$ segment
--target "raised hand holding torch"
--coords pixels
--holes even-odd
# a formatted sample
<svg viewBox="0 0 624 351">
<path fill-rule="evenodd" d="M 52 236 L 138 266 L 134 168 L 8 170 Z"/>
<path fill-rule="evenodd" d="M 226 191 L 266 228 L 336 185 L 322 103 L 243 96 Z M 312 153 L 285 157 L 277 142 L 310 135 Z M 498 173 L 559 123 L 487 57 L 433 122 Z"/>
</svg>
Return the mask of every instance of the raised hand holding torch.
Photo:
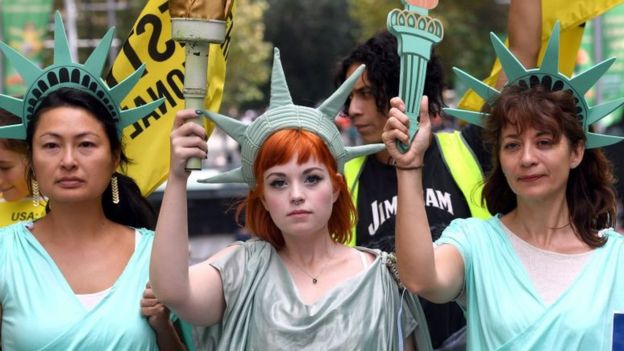
<svg viewBox="0 0 624 351">
<path fill-rule="evenodd" d="M 209 43 L 222 43 L 225 39 L 226 18 L 231 9 L 232 0 L 169 0 L 169 7 L 172 20 L 172 35 L 173 39 L 185 44 L 186 59 L 185 63 L 184 94 L 186 108 L 199 109 L 204 109 L 204 101 L 206 94 Z M 200 158 L 192 158 L 187 161 L 186 170 L 198 170 L 202 168 Z M 202 120 L 198 117 L 194 122 L 202 124 Z"/>
<path fill-rule="evenodd" d="M 437 6 L 439 0 L 400 0 L 405 7 L 404 11 L 396 9 L 389 12 L 387 19 L 387 28 L 398 40 L 398 52 L 401 62 L 399 96 L 404 100 L 406 108 L 405 114 L 410 118 L 409 133 L 411 143 L 419 127 L 418 119 L 421 101 L 423 94 L 427 66 L 431 53 L 432 45 L 439 43 L 443 37 L 443 24 L 438 20 L 428 16 L 428 11 Z M 409 146 L 397 141 L 398 149 L 403 152 L 408 151 Z"/>
</svg>

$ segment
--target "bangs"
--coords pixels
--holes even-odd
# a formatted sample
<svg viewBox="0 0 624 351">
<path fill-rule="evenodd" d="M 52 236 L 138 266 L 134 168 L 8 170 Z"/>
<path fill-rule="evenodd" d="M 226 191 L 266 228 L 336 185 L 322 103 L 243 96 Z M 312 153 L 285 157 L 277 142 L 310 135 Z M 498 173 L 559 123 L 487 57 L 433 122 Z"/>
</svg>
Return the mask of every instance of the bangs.
<svg viewBox="0 0 624 351">
<path fill-rule="evenodd" d="M 274 133 L 264 142 L 263 146 L 259 152 L 254 165 L 254 173 L 257 179 L 261 179 L 263 173 L 268 169 L 274 166 L 288 163 L 297 154 L 297 164 L 302 164 L 310 160 L 311 158 L 325 165 L 329 172 L 335 173 L 337 168 L 336 163 L 328 148 L 322 140 L 314 133 L 301 129 L 284 129 Z"/>
</svg>

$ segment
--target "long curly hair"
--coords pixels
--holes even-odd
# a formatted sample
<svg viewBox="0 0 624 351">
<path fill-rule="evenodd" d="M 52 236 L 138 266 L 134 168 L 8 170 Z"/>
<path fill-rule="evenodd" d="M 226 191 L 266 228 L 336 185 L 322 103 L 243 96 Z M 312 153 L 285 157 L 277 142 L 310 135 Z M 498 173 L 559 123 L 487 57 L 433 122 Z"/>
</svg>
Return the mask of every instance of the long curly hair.
<svg viewBox="0 0 624 351">
<path fill-rule="evenodd" d="M 492 162 L 493 168 L 485 181 L 482 198 L 490 212 L 505 214 L 517 208 L 517 198 L 507 182 L 503 173 L 500 162 L 501 140 L 502 130 L 507 126 L 514 126 L 520 134 L 529 127 L 550 132 L 558 143 L 563 136 L 568 139 L 572 148 L 586 142 L 586 137 L 579 120 L 573 95 L 566 91 L 552 91 L 540 85 L 531 87 L 515 86 L 507 86 L 492 104 L 484 108 L 484 112 L 489 112 L 490 116 L 487 120 L 484 132 L 485 140 L 492 151 Z M 615 225 L 616 199 L 614 187 L 615 181 L 611 165 L 600 149 L 587 149 L 581 163 L 570 171 L 566 189 L 566 199 L 569 210 L 570 223 L 583 241 L 592 248 L 600 247 L 606 242 L 604 238 L 598 236 L 596 231 Z"/>
</svg>

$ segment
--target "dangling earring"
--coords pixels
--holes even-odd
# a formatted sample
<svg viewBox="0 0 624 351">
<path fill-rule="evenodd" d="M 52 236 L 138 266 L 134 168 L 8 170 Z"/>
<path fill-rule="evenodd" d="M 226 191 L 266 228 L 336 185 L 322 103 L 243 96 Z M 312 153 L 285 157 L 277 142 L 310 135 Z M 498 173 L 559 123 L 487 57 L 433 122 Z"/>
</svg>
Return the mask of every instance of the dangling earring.
<svg viewBox="0 0 624 351">
<path fill-rule="evenodd" d="M 41 199 L 41 195 L 39 191 L 39 187 L 38 182 L 34 179 L 31 180 L 32 197 L 33 205 L 35 206 L 39 206 Z"/>
<path fill-rule="evenodd" d="M 111 179 L 111 180 L 112 202 L 115 204 L 119 204 L 120 200 L 118 185 L 118 180 L 116 176 L 114 174 Z"/>
</svg>

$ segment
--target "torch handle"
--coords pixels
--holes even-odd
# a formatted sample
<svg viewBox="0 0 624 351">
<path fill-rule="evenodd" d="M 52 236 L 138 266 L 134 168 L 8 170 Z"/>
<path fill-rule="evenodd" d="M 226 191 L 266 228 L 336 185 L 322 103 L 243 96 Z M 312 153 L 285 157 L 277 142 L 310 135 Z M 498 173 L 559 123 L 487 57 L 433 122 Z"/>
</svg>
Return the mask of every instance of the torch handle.
<svg viewBox="0 0 624 351">
<path fill-rule="evenodd" d="M 197 41 L 195 42 L 185 42 L 186 60 L 185 67 L 187 73 L 192 71 L 192 74 L 185 74 L 184 83 L 184 88 L 183 92 L 185 100 L 185 107 L 197 110 L 204 110 L 204 100 L 206 96 L 206 90 L 208 59 L 208 55 L 209 43 Z M 202 160 L 196 157 L 192 157 L 187 160 L 185 168 L 188 170 L 202 170 Z M 197 117 L 189 122 L 203 125 L 202 117 Z"/>
<path fill-rule="evenodd" d="M 424 85 L 424 79 L 426 73 L 428 58 L 424 58 L 418 55 L 402 53 L 401 58 L 399 95 L 403 100 L 405 104 L 405 112 L 409 119 L 409 145 L 397 140 L 397 148 L 403 153 L 407 152 L 419 128 L 419 123 L 420 103 L 423 97 Z"/>
</svg>

